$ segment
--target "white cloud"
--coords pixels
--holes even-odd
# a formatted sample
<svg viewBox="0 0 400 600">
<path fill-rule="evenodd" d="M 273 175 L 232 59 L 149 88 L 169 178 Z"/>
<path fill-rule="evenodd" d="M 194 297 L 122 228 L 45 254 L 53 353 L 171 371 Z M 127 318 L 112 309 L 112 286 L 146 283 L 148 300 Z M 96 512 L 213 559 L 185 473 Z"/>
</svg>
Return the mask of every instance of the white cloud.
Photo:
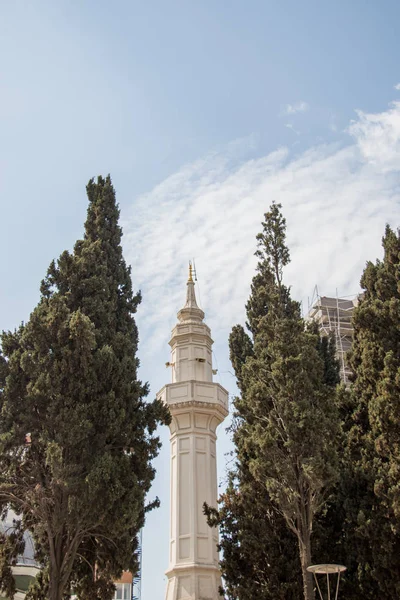
<svg viewBox="0 0 400 600">
<path fill-rule="evenodd" d="M 374 114 L 368 114 L 361 111 L 357 111 L 358 118 L 350 124 L 349 131 L 362 155 L 363 161 L 369 164 L 376 169 L 380 169 L 386 172 L 398 172 L 400 168 L 400 102 L 396 101 L 389 106 L 388 110 L 382 113 Z"/>
<path fill-rule="evenodd" d="M 214 338 L 219 371 L 218 379 L 232 394 L 234 384 L 228 357 L 227 339 L 232 325 L 244 321 L 244 305 L 249 293 L 251 279 L 254 274 L 256 241 L 263 215 L 273 200 L 281 202 L 287 221 L 287 232 L 292 261 L 285 274 L 287 283 L 292 285 L 293 296 L 304 301 L 305 306 L 317 283 L 321 294 L 356 294 L 360 276 L 366 261 L 381 256 L 381 239 L 386 221 L 397 227 L 400 223 L 400 104 L 396 103 L 380 114 L 357 113 L 357 118 L 349 127 L 350 138 L 346 138 L 346 144 L 316 145 L 296 155 L 284 147 L 262 157 L 245 158 L 246 154 L 255 152 L 253 137 L 235 141 L 224 150 L 212 153 L 182 168 L 132 204 L 131 214 L 124 216 L 124 254 L 131 264 L 134 285 L 143 290 L 143 302 L 137 315 L 141 342 L 139 354 L 144 366 L 141 376 L 151 382 L 152 394 L 169 380 L 170 374 L 163 365 L 169 358 L 168 342 L 170 330 L 176 322 L 176 312 L 183 305 L 188 261 L 195 256 L 199 280 L 196 289 Z M 162 499 L 162 510 L 148 517 L 144 553 L 144 582 L 159 573 L 157 585 L 163 594 L 162 572 L 168 551 L 168 528 L 159 528 L 159 523 L 168 519 L 168 442 L 165 427 L 162 434 L 165 445 L 156 465 L 158 475 L 153 492 Z M 223 474 L 225 461 L 223 453 L 232 448 L 221 426 L 218 447 L 219 474 Z M 161 548 L 155 556 L 154 547 Z"/>
<path fill-rule="evenodd" d="M 399 91 L 400 89 L 400 83 L 399 83 L 395 85 L 394 88 L 394 89 Z"/>
<path fill-rule="evenodd" d="M 177 312 L 183 302 L 188 259 L 196 257 L 201 299 L 217 343 L 225 345 L 230 326 L 244 319 L 244 307 L 255 265 L 255 238 L 265 211 L 273 200 L 281 202 L 287 221 L 287 231 L 292 260 L 285 276 L 297 299 L 307 299 L 317 283 L 322 293 L 343 295 L 357 292 L 359 279 L 366 260 L 375 258 L 381 254 L 380 242 L 386 221 L 397 227 L 400 223 L 400 103 L 395 103 L 380 114 L 357 113 L 357 119 L 348 127 L 353 141 L 346 146 L 320 144 L 294 157 L 285 147 L 251 160 L 238 159 L 233 151 L 213 153 L 183 167 L 149 192 L 136 200 L 124 225 L 124 247 L 126 258 L 132 265 L 133 281 L 145 292 L 139 318 L 143 355 L 151 355 L 163 349 Z M 238 152 L 241 143 L 233 144 Z"/>
<path fill-rule="evenodd" d="M 301 112 L 305 112 L 310 109 L 309 108 L 309 104 L 307 102 L 303 101 L 299 101 L 299 102 L 292 104 L 287 104 L 283 112 L 287 115 L 292 115 Z"/>
</svg>

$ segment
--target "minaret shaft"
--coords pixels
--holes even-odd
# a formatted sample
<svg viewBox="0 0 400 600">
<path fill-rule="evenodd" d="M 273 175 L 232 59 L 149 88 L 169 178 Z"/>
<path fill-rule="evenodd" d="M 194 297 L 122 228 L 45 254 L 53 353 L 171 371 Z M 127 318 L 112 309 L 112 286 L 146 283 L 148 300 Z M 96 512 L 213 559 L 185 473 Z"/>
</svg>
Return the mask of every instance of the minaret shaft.
<svg viewBox="0 0 400 600">
<path fill-rule="evenodd" d="M 186 304 L 178 313 L 178 323 L 172 332 L 171 342 L 172 383 L 167 385 L 157 395 L 170 409 L 172 420 L 170 425 L 171 437 L 170 506 L 170 531 L 168 581 L 166 600 L 217 600 L 220 581 L 217 546 L 218 532 L 208 526 L 203 511 L 204 501 L 215 507 L 217 500 L 216 430 L 228 413 L 228 394 L 224 388 L 212 380 L 212 341 L 209 327 L 203 322 L 204 313 L 196 304 L 194 282 L 189 277 Z"/>
</svg>

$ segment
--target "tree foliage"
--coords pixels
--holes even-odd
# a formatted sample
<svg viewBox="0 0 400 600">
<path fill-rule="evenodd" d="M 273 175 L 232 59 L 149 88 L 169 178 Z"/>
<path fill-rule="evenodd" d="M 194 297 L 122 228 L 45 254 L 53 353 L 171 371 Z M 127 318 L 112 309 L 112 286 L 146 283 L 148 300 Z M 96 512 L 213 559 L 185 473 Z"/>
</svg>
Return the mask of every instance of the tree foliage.
<svg viewBox="0 0 400 600">
<path fill-rule="evenodd" d="M 221 495 L 219 509 L 205 507 L 210 526 L 219 526 L 220 542 L 219 547 L 222 552 L 220 565 L 224 580 L 224 587 L 223 591 L 228 598 L 242 600 L 297 600 L 301 594 L 301 575 L 297 549 L 294 536 L 288 530 L 282 516 L 276 511 L 264 486 L 251 475 L 247 461 L 243 461 L 230 475 L 230 480 L 225 493 Z"/>
<path fill-rule="evenodd" d="M 243 427 L 245 416 L 237 398 L 233 424 L 231 428 L 235 440 L 236 452 L 236 465 L 229 474 L 229 481 L 226 491 L 219 498 L 219 510 L 206 506 L 205 510 L 210 526 L 219 526 L 220 543 L 219 548 L 222 553 L 220 564 L 224 580 L 224 593 L 233 600 L 297 600 L 301 592 L 301 576 L 298 552 L 293 534 L 289 532 L 283 516 L 277 512 L 265 487 L 264 483 L 255 478 L 250 469 L 251 450 L 243 444 L 246 433 Z M 241 374 L 247 359 L 254 356 L 253 341 L 241 325 L 233 326 L 229 339 L 230 357 L 237 379 L 237 384 L 242 396 L 245 392 L 246 380 Z M 264 307 L 260 301 L 258 310 L 254 307 L 251 316 L 253 327 L 258 314 L 262 314 Z"/>
<path fill-rule="evenodd" d="M 347 472 L 345 496 L 346 526 L 351 547 L 349 559 L 361 593 L 365 598 L 379 598 L 383 600 L 393 600 L 400 596 L 400 380 L 400 235 L 387 226 L 383 240 L 384 257 L 382 261 L 368 262 L 361 279 L 363 294 L 353 314 L 354 340 L 350 357 L 350 365 L 354 373 L 351 394 L 351 402 L 347 426 Z"/>
<path fill-rule="evenodd" d="M 221 525 L 224 554 L 223 571 L 229 593 L 236 598 L 250 598 L 255 586 L 243 592 L 235 585 L 235 569 L 240 570 L 240 558 L 252 528 L 264 515 L 265 523 L 258 531 L 266 536 L 253 540 L 259 556 L 271 554 L 271 561 L 264 562 L 262 598 L 298 598 L 298 570 L 300 565 L 303 578 L 304 598 L 308 600 L 314 597 L 312 581 L 306 569 L 311 563 L 311 536 L 316 515 L 322 510 L 329 496 L 329 491 L 337 478 L 337 460 L 338 420 L 335 404 L 335 386 L 337 379 L 337 367 L 330 340 L 322 342 L 313 327 L 306 327 L 301 315 L 299 303 L 291 299 L 290 290 L 283 284 L 283 271 L 290 259 L 285 240 L 286 223 L 276 203 L 265 216 L 262 232 L 257 236 L 259 261 L 246 308 L 248 333 L 239 325 L 233 328 L 230 338 L 231 358 L 240 392 L 234 403 L 237 421 L 233 437 L 237 453 L 237 468 L 219 511 L 213 515 Z M 290 579 L 279 554 L 283 547 L 289 565 L 297 564 Z M 246 556 L 251 562 L 252 556 L 250 551 Z M 231 505 L 237 513 L 232 514 Z M 296 558 L 296 537 L 298 546 Z M 247 565 L 247 572 L 253 568 Z"/>
<path fill-rule="evenodd" d="M 73 253 L 63 252 L 57 262 L 53 261 L 41 286 L 41 297 L 28 322 L 13 333 L 2 333 L 2 384 L 0 392 L 0 502 L 3 507 L 10 506 L 21 516 L 23 529 L 30 531 L 34 539 L 37 557 L 45 568 L 41 589 L 33 591 L 31 597 L 59 600 L 73 587 L 81 600 L 112 598 L 112 581 L 125 569 L 137 572 L 136 537 L 144 522 L 146 496 L 154 476 L 151 460 L 158 453 L 159 441 L 154 434 L 157 424 L 168 419 L 166 411 L 157 401 L 146 403 L 147 387 L 136 378 L 139 362 L 137 356 L 138 332 L 133 316 L 141 299 L 139 294 L 133 295 L 130 271 L 122 256 L 119 212 L 110 176 L 88 182 L 87 191 L 89 202 L 84 238 L 76 242 Z"/>
<path fill-rule="evenodd" d="M 16 565 L 18 557 L 24 550 L 25 545 L 23 538 L 23 534 L 20 521 L 5 525 L 0 532 L 0 590 L 6 597 L 13 598 L 16 591 L 15 581 L 12 572 L 12 567 Z M 2 520 L 4 524 L 6 516 L 5 511 L 3 511 Z"/>
</svg>

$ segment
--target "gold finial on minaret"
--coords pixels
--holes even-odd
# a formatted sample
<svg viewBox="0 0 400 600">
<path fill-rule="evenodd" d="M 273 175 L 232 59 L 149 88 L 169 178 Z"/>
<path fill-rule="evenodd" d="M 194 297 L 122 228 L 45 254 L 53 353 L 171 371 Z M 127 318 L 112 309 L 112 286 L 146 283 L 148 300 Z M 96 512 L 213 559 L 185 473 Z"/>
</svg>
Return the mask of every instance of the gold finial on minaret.
<svg viewBox="0 0 400 600">
<path fill-rule="evenodd" d="M 193 270 L 191 261 L 189 261 L 189 275 L 188 282 L 193 282 L 193 279 L 192 274 Z"/>
</svg>

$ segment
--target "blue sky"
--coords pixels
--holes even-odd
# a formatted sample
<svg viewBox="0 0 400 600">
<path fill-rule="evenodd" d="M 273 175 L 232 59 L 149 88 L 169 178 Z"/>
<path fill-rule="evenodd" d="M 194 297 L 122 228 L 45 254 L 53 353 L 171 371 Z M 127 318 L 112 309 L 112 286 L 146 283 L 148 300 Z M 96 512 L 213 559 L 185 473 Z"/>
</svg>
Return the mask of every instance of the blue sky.
<svg viewBox="0 0 400 600">
<path fill-rule="evenodd" d="M 0 302 L 1 328 L 10 329 L 27 319 L 39 296 L 39 283 L 49 263 L 82 234 L 86 210 L 85 185 L 92 175 L 111 173 L 121 207 L 125 255 L 132 268 L 134 286 L 143 290 L 143 303 L 138 315 L 141 339 L 142 378 L 150 381 L 152 395 L 167 381 L 168 337 L 184 298 L 187 260 L 195 255 L 199 274 L 197 292 L 213 333 L 219 381 L 233 394 L 235 390 L 225 344 L 231 325 L 244 320 L 243 309 L 254 267 L 254 241 L 262 216 L 272 200 L 281 201 L 288 221 L 288 235 L 293 260 L 286 275 L 295 295 L 306 305 L 315 285 L 325 294 L 357 293 L 359 277 L 366 260 L 380 256 L 380 239 L 385 223 L 400 225 L 400 91 L 394 88 L 400 81 L 399 3 L 394 1 L 298 1 L 162 2 L 108 1 L 17 1 L 0 4 L 0 191 L 1 221 Z M 161 431 L 164 446 L 156 464 L 158 471 L 152 495 L 159 494 L 163 507 L 149 515 L 144 535 L 143 600 L 164 597 L 168 540 L 168 432 Z M 223 482 L 226 451 L 230 449 L 228 435 L 220 429 L 219 474 Z"/>
</svg>

